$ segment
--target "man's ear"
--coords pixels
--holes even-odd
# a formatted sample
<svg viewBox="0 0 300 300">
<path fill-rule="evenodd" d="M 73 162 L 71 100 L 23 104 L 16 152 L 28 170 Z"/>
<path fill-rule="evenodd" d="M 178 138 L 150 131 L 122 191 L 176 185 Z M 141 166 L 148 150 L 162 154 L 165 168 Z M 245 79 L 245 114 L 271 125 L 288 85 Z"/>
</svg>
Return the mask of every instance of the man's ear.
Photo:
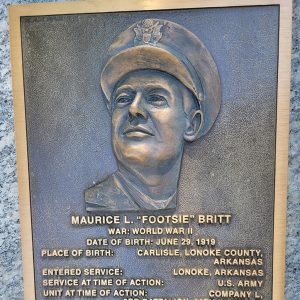
<svg viewBox="0 0 300 300">
<path fill-rule="evenodd" d="M 193 111 L 187 115 L 186 116 L 186 126 L 184 134 L 184 139 L 188 142 L 192 142 L 196 140 L 199 136 L 199 133 L 201 129 L 203 126 L 203 112 L 200 110 L 197 110 Z"/>
</svg>

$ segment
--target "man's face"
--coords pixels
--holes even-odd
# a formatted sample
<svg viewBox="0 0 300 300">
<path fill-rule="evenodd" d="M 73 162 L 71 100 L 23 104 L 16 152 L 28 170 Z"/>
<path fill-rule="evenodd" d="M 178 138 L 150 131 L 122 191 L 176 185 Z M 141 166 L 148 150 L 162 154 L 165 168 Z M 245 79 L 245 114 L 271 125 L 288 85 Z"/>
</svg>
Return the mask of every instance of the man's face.
<svg viewBox="0 0 300 300">
<path fill-rule="evenodd" d="M 150 167 L 159 166 L 166 170 L 172 165 L 172 161 L 176 161 L 181 155 L 184 144 L 184 133 L 186 125 L 186 119 L 183 106 L 183 95 L 180 90 L 185 88 L 178 80 L 167 74 L 152 70 L 143 70 L 130 73 L 123 80 L 116 88 L 113 94 L 112 105 L 112 136 L 114 153 L 119 161 Z"/>
</svg>

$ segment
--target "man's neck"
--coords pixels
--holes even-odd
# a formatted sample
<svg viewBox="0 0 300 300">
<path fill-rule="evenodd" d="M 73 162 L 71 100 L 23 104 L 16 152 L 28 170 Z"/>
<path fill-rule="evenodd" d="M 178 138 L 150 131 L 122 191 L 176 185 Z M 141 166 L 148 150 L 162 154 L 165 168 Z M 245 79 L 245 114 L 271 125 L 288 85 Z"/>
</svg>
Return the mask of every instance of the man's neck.
<svg viewBox="0 0 300 300">
<path fill-rule="evenodd" d="M 175 194 L 177 190 L 178 183 L 180 172 L 181 163 L 182 155 L 174 162 L 172 162 L 172 166 L 166 171 L 159 167 L 154 167 L 136 166 L 128 165 L 122 163 L 118 163 L 119 171 L 126 180 L 130 182 L 134 187 L 154 200 L 161 200 L 166 199 Z"/>
</svg>

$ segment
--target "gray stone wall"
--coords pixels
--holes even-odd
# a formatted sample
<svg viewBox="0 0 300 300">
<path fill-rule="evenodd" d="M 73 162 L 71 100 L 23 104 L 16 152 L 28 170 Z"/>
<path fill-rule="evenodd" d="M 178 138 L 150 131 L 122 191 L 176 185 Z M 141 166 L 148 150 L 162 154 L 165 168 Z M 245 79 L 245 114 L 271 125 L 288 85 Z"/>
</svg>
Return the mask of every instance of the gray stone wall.
<svg viewBox="0 0 300 300">
<path fill-rule="evenodd" d="M 23 291 L 21 257 L 20 228 L 19 223 L 18 200 L 16 169 L 15 144 L 13 119 L 11 77 L 9 49 L 8 18 L 7 6 L 11 4 L 41 2 L 48 2 L 50 1 L 32 0 L 1 0 L 0 7 L 0 299 L 23 299 Z M 300 222 L 300 146 L 300 103 L 299 99 L 300 87 L 300 72 L 299 68 L 300 62 L 299 40 L 300 36 L 300 0 L 294 0 L 292 64 L 292 85 L 290 119 L 289 169 L 289 179 L 287 225 L 286 281 L 285 299 L 295 300 L 300 298 Z"/>
</svg>

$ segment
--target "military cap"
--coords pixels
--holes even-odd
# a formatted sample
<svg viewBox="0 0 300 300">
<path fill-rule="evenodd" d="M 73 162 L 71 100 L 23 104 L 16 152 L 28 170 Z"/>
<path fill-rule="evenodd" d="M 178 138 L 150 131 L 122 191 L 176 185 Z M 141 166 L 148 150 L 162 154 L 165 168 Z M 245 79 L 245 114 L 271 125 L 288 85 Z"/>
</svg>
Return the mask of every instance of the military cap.
<svg viewBox="0 0 300 300">
<path fill-rule="evenodd" d="M 210 53 L 198 37 L 181 25 L 166 20 L 158 19 L 145 19 L 134 24 L 127 29 L 118 36 L 111 45 L 108 51 L 108 59 L 102 71 L 100 82 L 103 91 L 106 97 L 108 107 L 110 107 L 111 97 L 117 83 L 127 74 L 133 71 L 144 69 L 149 69 L 162 71 L 170 74 L 176 78 L 194 94 L 203 112 L 204 120 L 199 136 L 202 136 L 207 133 L 213 124 L 218 114 L 220 108 L 221 94 L 221 90 L 219 74 L 215 63 Z"/>
</svg>

